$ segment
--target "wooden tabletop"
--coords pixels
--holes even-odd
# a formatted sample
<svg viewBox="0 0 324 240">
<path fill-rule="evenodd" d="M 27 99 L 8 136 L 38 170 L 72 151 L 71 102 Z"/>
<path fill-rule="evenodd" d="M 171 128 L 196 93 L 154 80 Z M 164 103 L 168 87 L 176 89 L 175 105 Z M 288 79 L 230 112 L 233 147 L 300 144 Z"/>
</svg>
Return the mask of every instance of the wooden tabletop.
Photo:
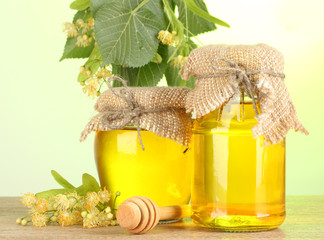
<svg viewBox="0 0 324 240">
<path fill-rule="evenodd" d="M 25 215 L 28 210 L 20 205 L 17 197 L 0 197 L 0 239 L 31 239 L 33 240 L 44 239 L 48 240 L 53 239 L 79 239 L 77 240 L 88 239 L 148 239 L 152 240 L 157 239 L 227 239 L 225 240 L 236 239 L 244 240 L 253 239 L 259 240 L 266 239 L 291 239 L 295 240 L 316 239 L 324 239 L 324 196 L 292 196 L 287 198 L 287 216 L 285 221 L 281 227 L 272 231 L 249 233 L 230 233 L 210 231 L 202 229 L 189 222 L 181 222 L 169 224 L 160 224 L 148 233 L 143 235 L 132 235 L 126 232 L 118 226 L 114 226 L 91 229 L 84 229 L 80 226 L 58 227 L 60 226 L 50 226 L 39 228 L 29 225 L 24 227 L 15 223 L 16 219 Z"/>
</svg>

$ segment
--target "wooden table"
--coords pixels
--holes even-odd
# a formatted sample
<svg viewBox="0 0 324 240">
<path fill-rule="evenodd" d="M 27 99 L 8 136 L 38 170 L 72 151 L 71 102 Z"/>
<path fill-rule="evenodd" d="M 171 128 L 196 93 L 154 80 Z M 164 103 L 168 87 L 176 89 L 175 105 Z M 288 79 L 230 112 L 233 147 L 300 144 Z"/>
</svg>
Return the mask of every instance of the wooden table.
<svg viewBox="0 0 324 240">
<path fill-rule="evenodd" d="M 18 197 L 0 197 L 0 239 L 30 239 L 34 240 L 41 239 L 79 239 L 97 239 L 148 239 L 152 240 L 157 239 L 227 239 L 225 240 L 236 239 L 244 240 L 253 239 L 259 240 L 266 239 L 291 239 L 295 240 L 302 239 L 324 239 L 324 196 L 292 196 L 287 198 L 287 216 L 283 225 L 279 228 L 271 231 L 250 233 L 230 233 L 209 231 L 196 227 L 192 222 L 181 222 L 169 224 L 161 224 L 147 234 L 141 235 L 132 235 L 126 232 L 118 226 L 90 229 L 84 229 L 80 226 L 58 227 L 60 226 L 50 226 L 39 228 L 29 225 L 24 227 L 15 223 L 16 219 L 25 215 L 27 209 L 22 207 L 18 202 Z"/>
</svg>

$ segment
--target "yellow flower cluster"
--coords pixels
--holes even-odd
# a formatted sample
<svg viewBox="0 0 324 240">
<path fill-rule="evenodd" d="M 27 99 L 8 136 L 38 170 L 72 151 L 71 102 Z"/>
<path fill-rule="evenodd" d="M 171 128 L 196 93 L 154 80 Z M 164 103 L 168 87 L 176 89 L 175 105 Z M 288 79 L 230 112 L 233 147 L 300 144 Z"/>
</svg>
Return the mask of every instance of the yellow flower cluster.
<svg viewBox="0 0 324 240">
<path fill-rule="evenodd" d="M 24 226 L 31 222 L 34 226 L 43 227 L 50 223 L 58 224 L 63 227 L 78 224 L 82 224 L 84 228 L 92 228 L 112 225 L 113 226 L 117 224 L 113 213 L 110 207 L 108 206 L 111 198 L 111 193 L 105 188 L 96 193 L 97 192 L 88 192 L 85 196 L 81 196 L 74 192 L 63 194 L 58 194 L 49 198 L 50 199 L 37 198 L 33 193 L 28 193 L 21 197 L 21 203 L 30 209 L 30 210 L 27 216 L 16 220 L 17 223 Z"/>
<path fill-rule="evenodd" d="M 110 76 L 112 76 L 111 71 L 107 69 L 108 66 L 103 67 L 105 68 L 100 68 L 94 75 L 92 72 L 89 68 L 85 66 L 81 66 L 80 69 L 80 73 L 86 76 L 86 80 L 79 83 L 83 86 L 82 91 L 89 96 L 93 97 L 101 95 L 100 94 L 100 89 L 103 83 L 107 81 Z"/>
<path fill-rule="evenodd" d="M 76 46 L 81 47 L 86 47 L 90 45 L 93 39 L 93 38 L 88 36 L 87 34 L 83 34 L 82 36 L 78 36 L 77 39 Z"/>
<path fill-rule="evenodd" d="M 36 202 L 36 196 L 32 193 L 27 193 L 22 196 L 20 202 L 21 200 L 21 204 L 24 204 L 26 207 L 31 208 Z"/>
<path fill-rule="evenodd" d="M 178 40 L 178 37 L 176 36 L 176 32 L 174 31 L 173 30 L 171 34 L 170 32 L 166 30 L 161 30 L 163 31 L 160 31 L 157 38 L 162 42 L 162 44 L 166 45 L 170 45 L 177 44 Z"/>
<path fill-rule="evenodd" d="M 69 38 L 78 36 L 78 31 L 76 27 L 73 23 L 65 22 L 67 23 L 64 23 L 63 29 L 64 30 L 62 31 L 67 33 L 67 37 Z"/>
<path fill-rule="evenodd" d="M 88 94 L 88 96 L 92 96 L 93 98 L 96 94 L 97 95 L 99 84 L 99 80 L 95 78 L 90 78 L 87 82 L 86 86 L 83 87 L 82 90 L 85 94 Z"/>
<path fill-rule="evenodd" d="M 178 55 L 177 57 L 172 60 L 172 64 L 174 68 L 182 68 L 187 59 L 188 58 L 181 55 Z"/>
<path fill-rule="evenodd" d="M 76 46 L 81 47 L 86 47 L 90 45 L 94 38 L 93 35 L 94 24 L 94 20 L 95 19 L 91 18 L 86 22 L 85 23 L 83 19 L 78 19 L 73 23 L 65 22 L 63 28 L 63 32 L 66 32 L 68 38 L 74 37 L 78 37 L 77 38 Z"/>
</svg>

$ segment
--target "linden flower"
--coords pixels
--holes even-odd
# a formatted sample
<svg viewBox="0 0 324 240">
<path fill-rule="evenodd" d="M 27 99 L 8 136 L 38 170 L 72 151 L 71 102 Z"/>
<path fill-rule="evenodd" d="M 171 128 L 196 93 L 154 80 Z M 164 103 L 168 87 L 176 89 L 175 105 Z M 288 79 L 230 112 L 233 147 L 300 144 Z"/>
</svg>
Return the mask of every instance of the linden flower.
<svg viewBox="0 0 324 240">
<path fill-rule="evenodd" d="M 83 28 L 86 26 L 86 25 L 83 20 L 84 19 L 79 19 L 77 20 L 76 20 L 75 24 L 77 28 L 80 28 L 78 29 Z"/>
<path fill-rule="evenodd" d="M 93 192 L 88 192 L 86 196 L 85 203 L 85 208 L 89 210 L 90 209 L 94 208 L 99 202 L 99 197 L 97 193 Z"/>
<path fill-rule="evenodd" d="M 98 209 L 96 208 L 92 208 L 89 212 L 85 218 L 83 218 L 83 228 L 92 228 L 99 227 L 100 225 L 101 220 L 100 219 L 100 213 Z"/>
<path fill-rule="evenodd" d="M 81 214 L 81 209 L 73 209 L 72 214 L 73 224 L 81 224 L 83 222 L 83 218 Z"/>
<path fill-rule="evenodd" d="M 33 209 L 35 211 L 40 213 L 48 210 L 50 205 L 50 202 L 47 200 L 40 198 L 39 200 L 38 198 L 35 206 Z"/>
<path fill-rule="evenodd" d="M 81 66 L 80 69 L 80 73 L 87 76 L 88 77 L 90 77 L 92 74 L 91 69 L 90 71 L 89 67 L 85 66 Z"/>
<path fill-rule="evenodd" d="M 96 74 L 96 76 L 98 79 L 105 78 L 109 78 L 111 76 L 111 72 L 105 68 L 100 69 Z"/>
<path fill-rule="evenodd" d="M 109 202 L 111 195 L 106 188 L 105 186 L 104 189 L 99 191 L 98 194 L 99 203 L 100 202 L 102 203 Z"/>
<path fill-rule="evenodd" d="M 21 198 L 21 204 L 23 204 L 27 207 L 31 208 L 36 202 L 36 198 L 35 194 L 31 193 L 25 193 Z"/>
<path fill-rule="evenodd" d="M 84 87 L 82 89 L 85 94 L 88 93 L 88 96 L 93 96 L 93 98 L 96 94 L 97 90 L 99 86 L 99 81 L 97 79 L 93 78 L 92 78 L 87 82 L 88 84 Z"/>
<path fill-rule="evenodd" d="M 70 207 L 70 203 L 69 200 L 66 195 L 60 194 L 57 195 L 53 197 L 57 205 L 57 209 L 61 210 L 65 210 L 69 208 Z"/>
<path fill-rule="evenodd" d="M 175 42 L 177 38 L 176 37 L 175 35 L 176 33 L 174 30 L 171 34 L 169 31 L 162 31 L 164 30 L 160 31 L 157 38 L 161 41 L 163 45 L 170 45 Z"/>
<path fill-rule="evenodd" d="M 67 37 L 69 38 L 78 36 L 77 26 L 76 28 L 75 24 L 67 22 L 65 24 L 64 22 L 63 28 L 63 32 L 66 32 L 67 33 Z"/>
<path fill-rule="evenodd" d="M 48 217 L 44 214 L 37 212 L 32 215 L 32 222 L 34 226 L 41 227 L 46 226 L 46 224 L 48 221 Z"/>
<path fill-rule="evenodd" d="M 73 217 L 71 213 L 67 211 L 60 211 L 60 213 L 58 217 L 58 220 L 57 220 L 60 226 L 64 227 L 65 226 L 69 226 L 73 224 L 74 222 L 74 221 Z"/>
<path fill-rule="evenodd" d="M 181 55 L 178 55 L 177 57 L 172 60 L 172 64 L 174 67 L 175 68 L 182 68 L 182 67 L 186 61 L 187 59 L 188 58 Z"/>
<path fill-rule="evenodd" d="M 81 36 L 78 36 L 76 44 L 76 46 L 81 47 L 85 47 L 89 46 L 93 39 L 93 38 L 88 36 L 88 35 L 85 34 Z"/>
<path fill-rule="evenodd" d="M 72 209 L 75 208 L 80 207 L 80 203 L 79 203 L 82 198 L 82 197 L 77 194 L 77 192 L 73 191 L 75 192 L 71 192 L 67 194 L 66 195 L 68 199 L 70 208 Z"/>
<path fill-rule="evenodd" d="M 89 18 L 88 23 L 87 25 L 89 29 L 94 29 L 94 18 Z"/>
<path fill-rule="evenodd" d="M 102 226 L 107 226 L 111 225 L 111 220 L 113 219 L 113 215 L 112 213 L 108 213 L 108 214 L 104 212 L 100 212 L 99 217 L 99 225 Z"/>
</svg>

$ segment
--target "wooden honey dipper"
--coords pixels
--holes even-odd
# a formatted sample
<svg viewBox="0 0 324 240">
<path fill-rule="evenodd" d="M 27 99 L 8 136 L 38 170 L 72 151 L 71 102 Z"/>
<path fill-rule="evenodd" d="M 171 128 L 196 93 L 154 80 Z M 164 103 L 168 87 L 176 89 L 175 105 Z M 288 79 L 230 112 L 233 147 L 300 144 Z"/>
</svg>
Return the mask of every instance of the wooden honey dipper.
<svg viewBox="0 0 324 240">
<path fill-rule="evenodd" d="M 159 220 L 167 220 L 183 218 L 189 217 L 191 209 L 189 205 L 180 206 L 158 207 L 156 203 L 149 198 L 140 196 L 136 196 L 128 199 L 123 202 L 119 207 L 117 211 L 117 221 L 121 227 L 123 227 L 126 231 L 137 234 L 142 234 L 147 232 L 153 228 L 158 224 Z"/>
</svg>

